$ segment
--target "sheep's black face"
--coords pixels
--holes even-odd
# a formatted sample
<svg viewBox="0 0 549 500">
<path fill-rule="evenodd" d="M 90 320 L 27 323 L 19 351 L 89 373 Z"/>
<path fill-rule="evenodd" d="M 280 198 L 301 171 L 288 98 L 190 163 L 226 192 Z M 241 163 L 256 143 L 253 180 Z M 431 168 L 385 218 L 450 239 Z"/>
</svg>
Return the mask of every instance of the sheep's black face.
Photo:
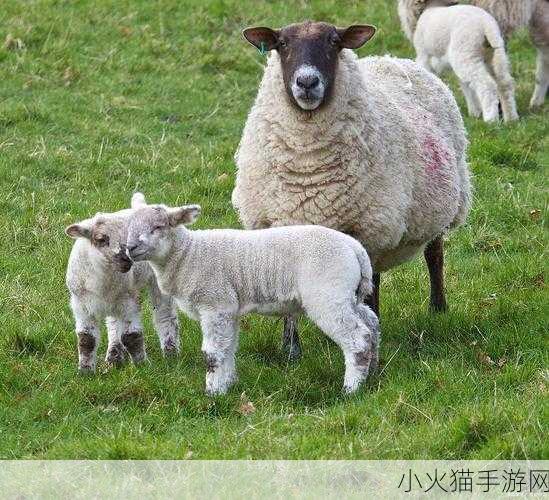
<svg viewBox="0 0 549 500">
<path fill-rule="evenodd" d="M 278 30 L 273 30 L 269 28 L 247 28 L 243 33 L 246 39 L 261 50 L 277 50 L 280 57 L 283 78 L 287 93 L 292 103 L 301 110 L 310 111 L 317 109 L 329 101 L 332 95 L 335 82 L 340 51 L 344 48 L 359 48 L 374 35 L 376 29 L 371 26 L 353 26 L 343 29 L 339 29 L 332 25 L 326 23 L 309 21 L 299 24 L 294 24 Z"/>
</svg>

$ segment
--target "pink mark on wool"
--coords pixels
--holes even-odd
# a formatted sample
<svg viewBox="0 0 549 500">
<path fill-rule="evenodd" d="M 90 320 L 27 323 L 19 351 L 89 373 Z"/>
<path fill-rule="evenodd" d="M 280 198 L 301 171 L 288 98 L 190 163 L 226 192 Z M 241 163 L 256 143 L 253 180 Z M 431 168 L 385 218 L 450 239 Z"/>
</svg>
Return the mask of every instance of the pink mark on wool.
<svg viewBox="0 0 549 500">
<path fill-rule="evenodd" d="M 423 152 L 425 163 L 425 171 L 429 174 L 433 174 L 450 161 L 450 154 L 445 144 L 438 140 L 432 136 L 428 135 L 423 142 Z"/>
</svg>

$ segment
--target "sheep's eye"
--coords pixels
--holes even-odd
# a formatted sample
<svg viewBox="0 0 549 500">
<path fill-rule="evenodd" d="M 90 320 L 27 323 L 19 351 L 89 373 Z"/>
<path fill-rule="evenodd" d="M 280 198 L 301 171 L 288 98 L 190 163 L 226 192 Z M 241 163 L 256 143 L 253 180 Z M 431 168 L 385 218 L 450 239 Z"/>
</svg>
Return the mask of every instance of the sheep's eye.
<svg viewBox="0 0 549 500">
<path fill-rule="evenodd" d="M 95 238 L 95 242 L 97 245 L 98 246 L 102 247 L 108 245 L 109 241 L 109 238 L 106 236 L 98 236 Z"/>
<path fill-rule="evenodd" d="M 285 49 L 286 47 L 287 49 L 287 42 L 284 40 L 280 40 L 279 43 L 279 48 Z"/>
<path fill-rule="evenodd" d="M 155 232 L 160 230 L 163 229 L 164 226 L 162 226 L 158 225 L 158 226 L 153 227 L 152 231 Z"/>
<path fill-rule="evenodd" d="M 333 36 L 332 36 L 329 41 L 330 45 L 335 46 L 337 46 L 339 42 L 339 39 L 337 37 Z"/>
</svg>

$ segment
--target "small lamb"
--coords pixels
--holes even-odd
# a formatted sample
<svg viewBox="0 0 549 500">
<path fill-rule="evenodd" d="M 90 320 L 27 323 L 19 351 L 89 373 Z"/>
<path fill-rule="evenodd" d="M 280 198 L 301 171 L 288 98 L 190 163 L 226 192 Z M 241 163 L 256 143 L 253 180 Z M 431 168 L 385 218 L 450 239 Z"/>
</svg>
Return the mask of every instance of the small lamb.
<svg viewBox="0 0 549 500">
<path fill-rule="evenodd" d="M 398 10 L 405 33 L 412 39 L 417 55 L 417 62 L 427 69 L 438 74 L 448 67 L 452 69 L 458 78 L 471 116 L 479 117 L 482 113 L 483 121 L 490 122 L 498 120 L 500 102 L 505 122 L 518 119 L 514 91 L 514 81 L 511 75 L 503 37 L 496 21 L 489 13 L 482 9 L 471 5 L 451 5 L 451 0 L 399 0 Z"/>
<path fill-rule="evenodd" d="M 344 391 L 352 393 L 378 364 L 379 324 L 377 317 L 362 301 L 372 290 L 372 271 L 368 255 L 360 243 L 345 234 L 320 226 L 294 226 L 250 231 L 228 229 L 191 231 L 180 225 L 193 223 L 201 211 L 198 205 L 169 208 L 163 205 L 152 205 L 136 210 L 130 219 L 127 246 L 128 255 L 134 261 L 149 261 L 163 293 L 173 296 L 178 306 L 192 318 L 200 322 L 203 335 L 202 349 L 207 365 L 206 390 L 209 395 L 225 393 L 236 379 L 235 356 L 240 316 L 252 312 L 268 315 L 295 315 L 304 312 L 343 350 L 345 361 Z"/>
<path fill-rule="evenodd" d="M 76 240 L 70 254 L 66 276 L 66 284 L 70 293 L 70 302 L 76 325 L 76 333 L 78 340 L 79 368 L 81 372 L 95 371 L 96 365 L 96 355 L 100 337 L 100 323 L 106 318 L 108 335 L 107 364 L 114 365 L 122 363 L 128 353 L 136 364 L 146 359 L 142 326 L 140 317 L 139 292 L 146 287 L 150 289 L 154 321 L 163 353 L 169 355 L 176 354 L 179 349 L 178 321 L 174 301 L 160 292 L 151 268 L 145 262 L 133 266 L 125 251 L 127 222 L 134 209 L 145 203 L 143 196 L 138 194 L 132 197 L 132 208 L 112 213 L 98 213 L 94 217 L 66 227 L 66 234 Z"/>
</svg>

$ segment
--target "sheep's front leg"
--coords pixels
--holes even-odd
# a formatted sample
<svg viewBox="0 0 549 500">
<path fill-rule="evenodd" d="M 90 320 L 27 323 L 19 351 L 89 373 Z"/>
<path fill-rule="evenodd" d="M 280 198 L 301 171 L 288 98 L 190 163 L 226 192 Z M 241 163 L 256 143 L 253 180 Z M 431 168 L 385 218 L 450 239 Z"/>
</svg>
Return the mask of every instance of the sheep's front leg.
<svg viewBox="0 0 549 500">
<path fill-rule="evenodd" d="M 538 47 L 537 64 L 535 79 L 535 88 L 530 103 L 530 107 L 534 108 L 543 105 L 547 93 L 549 89 L 549 46 L 544 47 Z M 549 25 L 547 29 L 549 32 Z"/>
<path fill-rule="evenodd" d="M 176 306 L 174 300 L 169 296 L 162 294 L 156 283 L 152 283 L 150 291 L 153 308 L 153 319 L 163 354 L 167 357 L 172 356 L 176 356 L 179 352 L 180 343 L 179 338 L 179 325 Z"/>
<path fill-rule="evenodd" d="M 282 342 L 282 346 L 283 350 L 287 355 L 289 361 L 296 361 L 300 359 L 302 353 L 297 328 L 297 319 L 294 317 L 284 317 L 284 326 Z"/>
<path fill-rule="evenodd" d="M 424 255 L 428 268 L 430 279 L 431 288 L 430 297 L 430 306 L 431 310 L 438 312 L 446 311 L 447 307 L 444 290 L 443 267 L 444 262 L 443 245 L 443 236 L 438 236 L 425 246 Z"/>
<path fill-rule="evenodd" d="M 81 373 L 93 372 L 96 368 L 96 356 L 100 338 L 100 332 L 96 318 L 90 315 L 77 298 L 71 296 L 71 306 L 75 320 L 75 328 L 78 344 L 78 368 Z"/>
<path fill-rule="evenodd" d="M 203 337 L 202 350 L 206 364 L 206 391 L 208 395 L 224 394 L 237 379 L 235 364 L 235 357 L 238 341 L 238 320 L 233 312 L 208 311 L 200 314 L 200 319 Z"/>
<path fill-rule="evenodd" d="M 140 309 L 137 300 L 132 298 L 125 303 L 124 312 L 124 316 L 122 324 L 121 340 L 126 350 L 130 355 L 134 363 L 138 363 L 146 360 L 146 354 L 145 350 L 143 329 L 140 316 Z"/>
</svg>

